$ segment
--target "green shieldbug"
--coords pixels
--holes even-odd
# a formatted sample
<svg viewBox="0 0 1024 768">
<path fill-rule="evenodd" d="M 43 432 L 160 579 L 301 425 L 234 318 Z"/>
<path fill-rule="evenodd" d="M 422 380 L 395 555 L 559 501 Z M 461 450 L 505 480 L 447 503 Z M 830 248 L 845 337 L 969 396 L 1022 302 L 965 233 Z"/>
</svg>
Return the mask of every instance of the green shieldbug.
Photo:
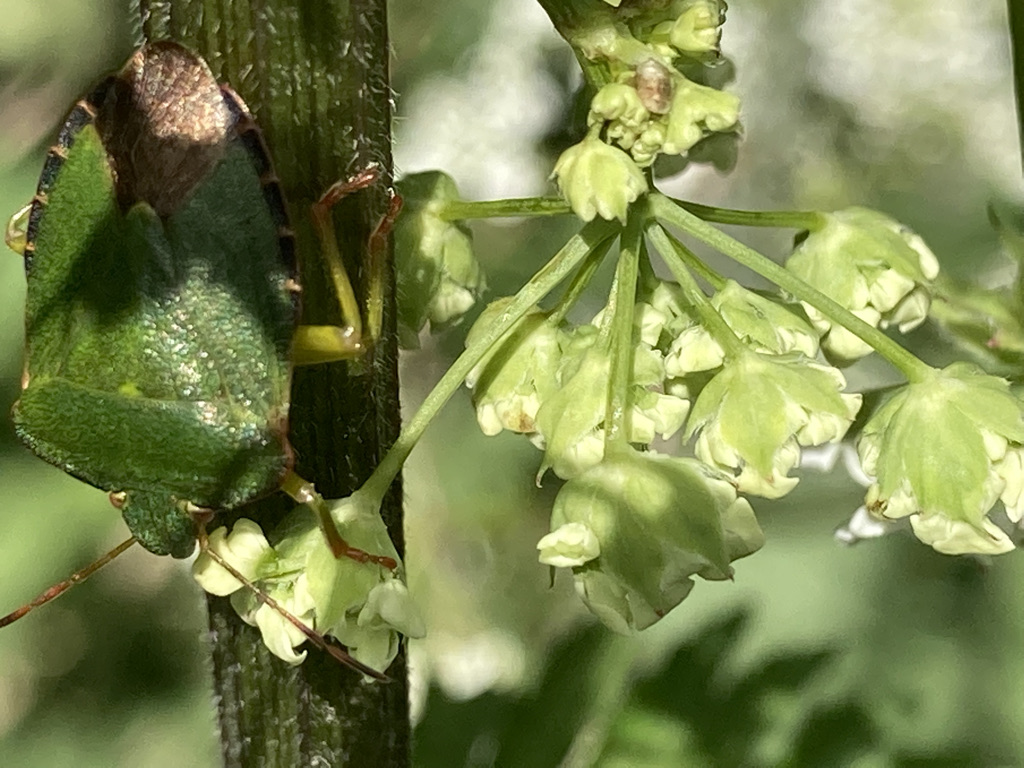
<svg viewBox="0 0 1024 768">
<path fill-rule="evenodd" d="M 121 72 L 106 79 L 73 108 L 47 158 L 33 202 L 8 227 L 8 243 L 24 256 L 27 280 L 25 365 L 21 395 L 12 412 L 17 434 L 34 453 L 74 476 L 111 493 L 135 539 L 152 552 L 182 558 L 192 554 L 204 520 L 214 511 L 235 508 L 291 483 L 301 493 L 304 486 L 290 471 L 293 459 L 287 436 L 291 373 L 298 347 L 303 363 L 344 359 L 359 350 L 358 332 L 331 326 L 298 327 L 298 285 L 294 242 L 280 188 L 259 129 L 244 103 L 230 88 L 218 84 L 204 59 L 174 42 L 158 42 L 138 49 Z M 340 265 L 328 210 L 346 192 L 366 186 L 375 176 L 369 173 L 331 188 L 314 208 L 314 223 L 323 240 L 346 316 L 353 317 L 351 287 L 336 274 Z M 325 525 L 334 552 L 394 567 L 394 561 L 347 548 L 330 524 Z"/>
</svg>

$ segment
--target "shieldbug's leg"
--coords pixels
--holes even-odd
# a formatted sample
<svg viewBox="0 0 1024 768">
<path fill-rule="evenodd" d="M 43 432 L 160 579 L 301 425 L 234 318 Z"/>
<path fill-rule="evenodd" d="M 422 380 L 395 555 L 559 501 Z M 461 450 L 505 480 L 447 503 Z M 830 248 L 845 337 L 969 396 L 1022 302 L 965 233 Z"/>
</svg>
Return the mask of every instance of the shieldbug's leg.
<svg viewBox="0 0 1024 768">
<path fill-rule="evenodd" d="M 341 535 L 330 514 L 330 510 L 327 503 L 313 485 L 293 472 L 288 472 L 280 488 L 298 503 L 309 505 L 316 514 L 331 550 L 336 558 L 347 557 L 361 563 L 373 563 L 390 570 L 397 568 L 397 562 L 391 557 L 371 554 L 348 544 Z"/>
<path fill-rule="evenodd" d="M 392 193 L 389 210 L 375 228 L 368 241 L 369 275 L 366 303 L 366 330 L 363 325 L 363 315 L 339 251 L 332 213 L 332 208 L 348 195 L 365 188 L 378 179 L 379 171 L 376 166 L 370 166 L 348 179 L 333 184 L 312 207 L 312 219 L 340 308 L 343 321 L 343 326 L 301 325 L 296 330 L 293 342 L 293 364 L 305 365 L 355 359 L 362 355 L 380 334 L 383 310 L 383 289 L 386 261 L 387 236 L 401 206 L 401 199 Z"/>
<path fill-rule="evenodd" d="M 247 578 L 209 546 L 204 519 L 197 518 L 198 526 L 198 539 L 200 550 L 234 577 L 260 601 L 282 616 L 287 621 L 300 630 L 306 639 L 341 663 L 377 680 L 385 682 L 391 680 L 386 675 L 358 661 L 336 644 L 298 618 Z"/>
</svg>

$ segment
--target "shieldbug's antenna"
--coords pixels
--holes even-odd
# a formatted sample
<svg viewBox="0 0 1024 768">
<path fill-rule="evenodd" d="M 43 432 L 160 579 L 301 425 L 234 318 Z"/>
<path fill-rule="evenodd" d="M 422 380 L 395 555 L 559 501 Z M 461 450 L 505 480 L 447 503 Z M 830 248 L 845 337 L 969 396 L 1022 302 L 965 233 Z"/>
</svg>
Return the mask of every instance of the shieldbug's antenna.
<svg viewBox="0 0 1024 768">
<path fill-rule="evenodd" d="M 136 543 L 136 539 L 132 537 L 123 542 L 86 567 L 76 572 L 66 579 L 50 587 L 33 600 L 0 619 L 0 628 L 10 625 L 33 610 L 53 600 L 112 561 Z"/>
</svg>

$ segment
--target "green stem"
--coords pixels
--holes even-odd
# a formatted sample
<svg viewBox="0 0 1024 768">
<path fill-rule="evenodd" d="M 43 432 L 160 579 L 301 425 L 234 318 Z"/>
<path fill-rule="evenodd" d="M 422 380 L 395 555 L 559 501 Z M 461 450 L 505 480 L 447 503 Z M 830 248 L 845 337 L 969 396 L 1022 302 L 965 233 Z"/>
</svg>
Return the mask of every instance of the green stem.
<svg viewBox="0 0 1024 768">
<path fill-rule="evenodd" d="M 487 218 L 544 216 L 572 214 L 571 206 L 561 197 L 532 197 L 482 201 L 452 201 L 445 203 L 440 215 L 443 220 L 450 221 Z"/>
<path fill-rule="evenodd" d="M 699 260 L 691 251 L 674 239 L 656 222 L 651 222 L 648 228 L 648 234 L 661 253 L 669 269 L 678 282 L 686 300 L 696 313 L 701 323 L 729 357 L 735 358 L 747 353 L 748 348 L 729 326 L 700 289 L 688 268 L 688 263 Z"/>
<path fill-rule="evenodd" d="M 558 768 L 588 768 L 598 764 L 603 750 L 617 721 L 627 704 L 634 679 L 633 674 L 638 655 L 637 644 L 629 638 L 609 634 L 604 647 L 595 661 L 595 668 L 600 669 L 602 674 L 594 676 L 593 689 L 583 702 L 583 715 L 572 742 Z"/>
<path fill-rule="evenodd" d="M 613 291 L 606 311 L 611 314 L 610 337 L 611 366 L 607 385 L 604 441 L 605 455 L 611 455 L 613 448 L 628 448 L 629 436 L 628 428 L 630 383 L 632 376 L 634 351 L 633 336 L 637 281 L 643 243 L 642 214 L 635 210 L 627 221 L 616 271 Z"/>
<path fill-rule="evenodd" d="M 722 224 L 759 227 L 790 228 L 814 231 L 823 227 L 827 221 L 821 212 L 811 211 L 755 211 L 721 208 L 676 199 L 672 201 L 705 221 Z"/>
<path fill-rule="evenodd" d="M 591 281 L 596 271 L 603 261 L 615 238 L 609 238 L 597 247 L 587 258 L 574 276 L 569 286 L 549 315 L 548 321 L 557 326 L 564 319 Z"/>
<path fill-rule="evenodd" d="M 361 489 L 375 499 L 381 498 L 434 417 L 455 392 L 461 387 L 467 375 L 502 337 L 534 306 L 549 293 L 579 265 L 585 258 L 613 235 L 617 227 L 601 219 L 588 224 L 576 235 L 517 293 L 504 312 L 480 337 L 477 341 L 460 355 L 435 386 L 406 425 L 390 450 Z"/>
<path fill-rule="evenodd" d="M 711 268 L 692 251 L 681 243 L 676 237 L 666 230 L 662 229 L 662 231 L 669 239 L 678 256 L 682 259 L 689 270 L 702 278 L 717 291 L 723 289 L 727 282 L 725 278 Z"/>
<path fill-rule="evenodd" d="M 812 306 L 834 322 L 842 326 L 866 342 L 895 367 L 912 383 L 930 378 L 935 373 L 933 369 L 880 331 L 859 318 L 830 298 L 766 257 L 727 235 L 657 192 L 648 197 L 648 203 L 655 217 L 683 230 L 775 284 L 783 290 Z"/>
</svg>

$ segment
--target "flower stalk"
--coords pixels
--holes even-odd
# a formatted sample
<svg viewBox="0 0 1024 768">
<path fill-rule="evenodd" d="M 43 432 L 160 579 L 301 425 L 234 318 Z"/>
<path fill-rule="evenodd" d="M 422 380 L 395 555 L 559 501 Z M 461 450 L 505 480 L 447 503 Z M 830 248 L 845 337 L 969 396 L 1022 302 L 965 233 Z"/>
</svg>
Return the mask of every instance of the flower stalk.
<svg viewBox="0 0 1024 768">
<path fill-rule="evenodd" d="M 684 231 L 709 245 L 759 275 L 769 280 L 798 299 L 809 304 L 833 321 L 862 339 L 903 374 L 911 382 L 923 381 L 933 373 L 933 369 L 880 331 L 857 317 L 833 300 L 756 251 L 727 235 L 659 193 L 649 195 L 650 208 L 654 215 L 663 221 Z"/>
</svg>

